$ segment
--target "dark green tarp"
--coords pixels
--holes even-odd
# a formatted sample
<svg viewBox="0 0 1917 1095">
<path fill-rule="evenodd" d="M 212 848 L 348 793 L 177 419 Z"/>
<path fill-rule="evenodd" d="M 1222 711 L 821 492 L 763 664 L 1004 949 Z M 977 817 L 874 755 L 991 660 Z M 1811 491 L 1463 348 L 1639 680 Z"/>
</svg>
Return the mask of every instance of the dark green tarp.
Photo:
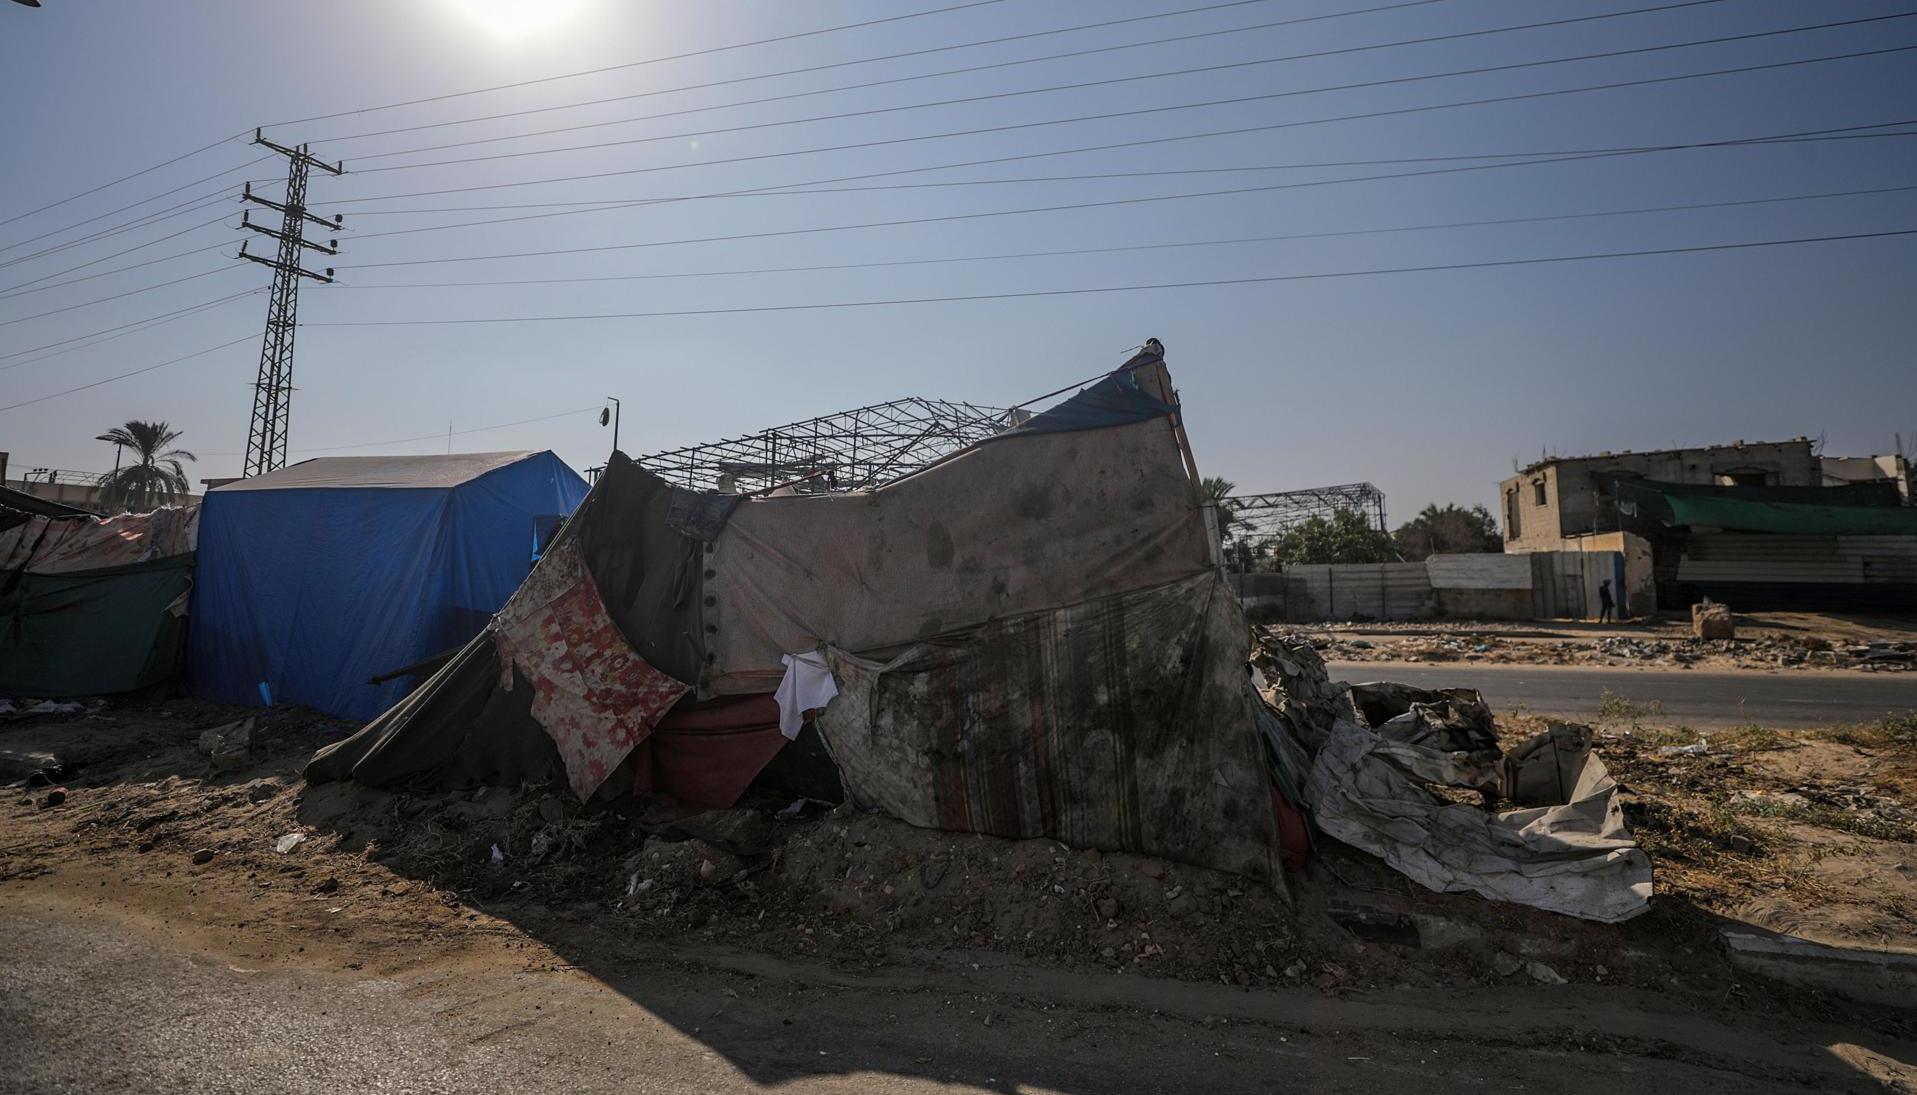
<svg viewBox="0 0 1917 1095">
<path fill-rule="evenodd" d="M 185 554 L 121 566 L 60 574 L 0 573 L 0 695 L 63 697 L 120 693 L 148 687 L 168 679 L 177 668 L 184 628 L 185 595 L 190 588 L 196 556 Z"/>
<path fill-rule="evenodd" d="M 1902 505 L 1893 483 L 1872 483 L 1819 488 L 1703 486 L 1618 478 L 1615 485 L 1620 514 L 1628 520 L 1731 531 L 1834 535 L 1917 535 L 1917 508 Z"/>
</svg>

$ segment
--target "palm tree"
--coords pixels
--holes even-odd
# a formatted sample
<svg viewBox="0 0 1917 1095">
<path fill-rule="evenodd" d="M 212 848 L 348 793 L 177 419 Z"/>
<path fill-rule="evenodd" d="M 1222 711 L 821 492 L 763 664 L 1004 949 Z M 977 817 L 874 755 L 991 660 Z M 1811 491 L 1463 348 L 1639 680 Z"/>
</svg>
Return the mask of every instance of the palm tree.
<svg viewBox="0 0 1917 1095">
<path fill-rule="evenodd" d="M 196 456 L 187 450 L 167 448 L 182 436 L 182 432 L 171 428 L 168 423 L 133 420 L 102 435 L 98 439 L 113 443 L 131 452 L 135 460 L 102 478 L 102 501 L 111 510 L 142 512 L 172 501 L 189 492 L 190 486 L 182 461 L 196 461 Z"/>
</svg>

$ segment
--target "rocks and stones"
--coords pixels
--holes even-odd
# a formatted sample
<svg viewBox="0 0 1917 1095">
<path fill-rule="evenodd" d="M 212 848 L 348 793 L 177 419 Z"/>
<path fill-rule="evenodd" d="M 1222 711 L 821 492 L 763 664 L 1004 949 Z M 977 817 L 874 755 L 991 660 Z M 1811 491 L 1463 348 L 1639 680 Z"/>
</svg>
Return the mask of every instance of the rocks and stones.
<svg viewBox="0 0 1917 1095">
<path fill-rule="evenodd" d="M 279 785 L 269 780 L 256 780 L 249 783 L 245 789 L 245 795 L 248 802 L 255 804 L 264 802 L 275 796 L 279 790 Z"/>
<path fill-rule="evenodd" d="M 1736 637 L 1734 617 L 1729 606 L 1715 602 L 1692 605 L 1692 630 L 1695 638 L 1707 640 L 1730 640 Z"/>
<path fill-rule="evenodd" d="M 63 787 L 58 787 L 49 791 L 41 800 L 38 806 L 42 809 L 56 807 L 63 804 L 67 800 L 68 794 L 67 789 Z"/>
<path fill-rule="evenodd" d="M 200 752 L 206 754 L 215 771 L 229 771 L 244 767 L 249 763 L 255 743 L 255 719 L 249 718 L 212 728 L 202 733 L 198 744 Z"/>
<path fill-rule="evenodd" d="M 1550 966 L 1540 961 L 1533 960 L 1525 963 L 1525 970 L 1532 979 L 1544 984 L 1555 985 L 1563 985 L 1568 983 L 1566 979 Z"/>
<path fill-rule="evenodd" d="M 210 848 L 201 848 L 192 853 L 191 862 L 196 865 L 203 865 L 211 861 L 214 857 L 214 851 Z"/>
</svg>

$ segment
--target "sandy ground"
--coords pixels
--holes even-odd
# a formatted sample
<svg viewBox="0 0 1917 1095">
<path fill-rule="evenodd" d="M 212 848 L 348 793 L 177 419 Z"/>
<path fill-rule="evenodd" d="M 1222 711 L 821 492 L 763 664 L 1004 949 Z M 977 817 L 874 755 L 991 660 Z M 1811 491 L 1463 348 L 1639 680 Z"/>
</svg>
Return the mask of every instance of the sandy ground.
<svg viewBox="0 0 1917 1095">
<path fill-rule="evenodd" d="M 10 789 L 0 806 L 0 1006 L 0 1090 L 153 1090 L 673 1090 L 1122 1091 L 1267 1090 L 1294 1081 L 1325 1089 L 1617 1091 L 1675 1082 L 1706 1091 L 1917 1088 L 1917 1016 L 1739 976 L 1724 959 L 1715 933 L 1734 917 L 1835 942 L 1913 948 L 1913 726 L 1898 722 L 1787 733 L 1754 729 L 1706 738 L 1659 725 L 1655 711 L 1619 706 L 1605 718 L 1599 747 L 1629 793 L 1628 810 L 1659 871 L 1652 912 L 1620 926 L 1590 924 L 1418 889 L 1374 860 L 1327 843 L 1289 886 L 1291 897 L 1176 863 L 910 829 L 881 818 L 811 808 L 787 823 L 766 803 L 660 834 L 623 815 L 573 809 L 548 794 L 418 797 L 301 783 L 297 772 L 314 746 L 346 728 L 292 711 L 268 714 L 247 764 L 216 774 L 193 742 L 235 711 L 178 704 L 0 724 L 0 751 L 57 754 L 71 765 L 59 803 L 47 787 Z M 1355 904 L 1415 926 L 1409 935 L 1358 928 L 1337 910 Z M 1507 972 L 1512 956 L 1548 966 L 1562 986 Z"/>
</svg>

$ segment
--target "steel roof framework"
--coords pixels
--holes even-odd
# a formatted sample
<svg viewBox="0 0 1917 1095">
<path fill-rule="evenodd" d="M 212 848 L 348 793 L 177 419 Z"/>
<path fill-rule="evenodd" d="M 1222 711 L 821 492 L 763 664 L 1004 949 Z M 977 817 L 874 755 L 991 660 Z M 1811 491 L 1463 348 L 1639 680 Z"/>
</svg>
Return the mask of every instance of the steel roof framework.
<svg viewBox="0 0 1917 1095">
<path fill-rule="evenodd" d="M 1222 501 L 1234 518 L 1224 539 L 1260 542 L 1275 538 L 1315 517 L 1329 519 L 1342 509 L 1357 512 L 1379 532 L 1387 532 L 1384 494 L 1371 483 L 1363 482 L 1274 493 L 1230 495 Z"/>
<path fill-rule="evenodd" d="M 956 401 L 909 397 L 800 421 L 739 437 L 640 456 L 637 462 L 667 479 L 690 487 L 752 493 L 787 484 L 809 492 L 845 491 L 881 485 L 921 469 L 954 452 L 1000 432 L 1022 419 L 1017 411 Z"/>
</svg>

